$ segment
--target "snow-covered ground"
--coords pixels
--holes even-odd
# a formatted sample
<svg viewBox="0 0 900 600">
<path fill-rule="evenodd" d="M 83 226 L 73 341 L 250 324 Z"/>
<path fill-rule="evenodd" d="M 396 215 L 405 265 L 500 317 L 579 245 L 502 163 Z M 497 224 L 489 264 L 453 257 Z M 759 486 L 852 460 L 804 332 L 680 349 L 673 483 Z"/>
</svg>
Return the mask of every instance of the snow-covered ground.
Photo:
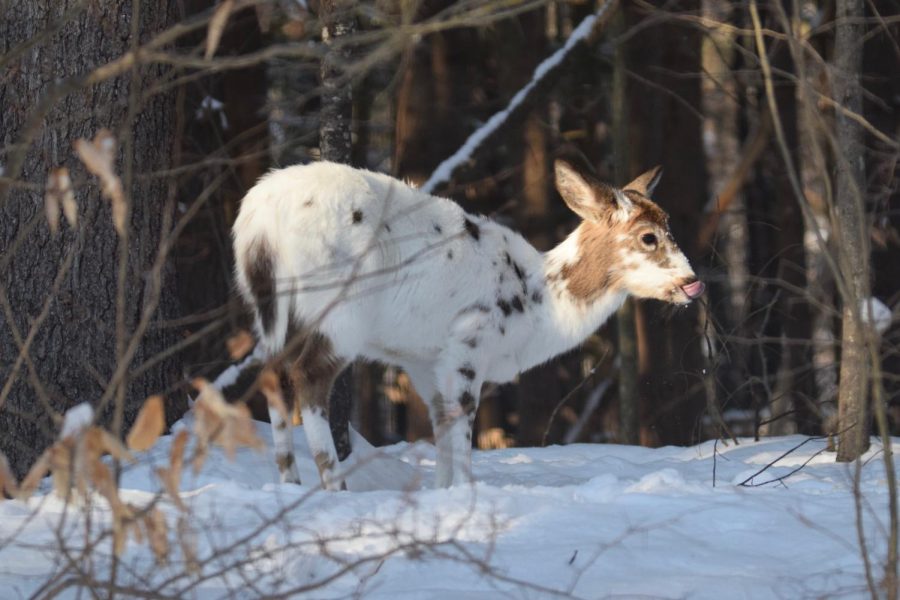
<svg viewBox="0 0 900 600">
<path fill-rule="evenodd" d="M 581 597 L 734 598 L 866 597 L 867 593 L 854 516 L 853 467 L 836 464 L 821 440 L 807 443 L 755 478 L 761 484 L 810 462 L 784 482 L 752 487 L 737 485 L 804 440 L 797 436 L 726 445 L 709 442 L 693 447 L 644 448 L 609 445 L 587 445 L 474 452 L 475 486 L 430 490 L 435 448 L 425 443 L 394 445 L 353 468 L 350 492 L 317 492 L 313 486 L 280 485 L 269 453 L 241 449 L 233 463 L 216 450 L 197 477 L 186 470 L 181 487 L 189 510 L 178 533 L 179 510 L 166 499 L 160 502 L 168 521 L 171 549 L 167 565 L 156 565 L 147 543 L 129 542 L 116 573 L 125 594 L 152 591 L 144 596 L 181 598 L 274 597 L 428 599 Z M 62 597 L 76 597 L 74 565 L 101 578 L 109 571 L 110 542 L 105 537 L 84 561 L 78 558 L 87 530 L 97 533 L 110 517 L 99 500 L 87 525 L 81 510 L 66 510 L 45 484 L 32 500 L 0 502 L 0 598 L 38 596 L 63 589 Z M 861 473 L 865 531 L 876 578 L 879 574 L 886 547 L 887 491 L 879 444 L 874 442 Z M 153 466 L 166 464 L 172 437 L 165 437 L 122 476 L 122 499 L 145 506 L 159 489 Z M 301 475 L 307 484 L 316 482 L 314 466 L 306 451 L 301 427 L 295 431 Z M 75 562 L 69 564 L 57 547 L 63 541 Z M 269 441 L 268 425 L 259 424 L 259 435 Z M 356 439 L 364 454 L 375 451 Z"/>
</svg>

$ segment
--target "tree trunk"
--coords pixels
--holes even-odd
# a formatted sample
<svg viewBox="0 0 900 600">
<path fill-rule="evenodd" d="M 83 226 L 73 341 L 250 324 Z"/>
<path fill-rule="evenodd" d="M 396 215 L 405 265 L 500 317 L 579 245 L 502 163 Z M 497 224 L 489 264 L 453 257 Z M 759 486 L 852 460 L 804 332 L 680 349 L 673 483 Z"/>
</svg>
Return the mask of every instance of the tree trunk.
<svg viewBox="0 0 900 600">
<path fill-rule="evenodd" d="M 639 79 L 634 81 L 634 93 L 629 95 L 629 141 L 632 155 L 641 158 L 633 173 L 660 163 L 665 171 L 654 198 L 669 214 L 672 232 L 676 240 L 694 240 L 698 227 L 697 216 L 702 210 L 708 192 L 704 161 L 696 152 L 685 152 L 686 148 L 702 148 L 702 122 L 699 114 L 685 107 L 701 106 L 700 78 L 684 77 L 685 73 L 696 73 L 701 71 L 701 35 L 691 28 L 668 25 L 648 28 L 629 40 L 628 64 Z M 650 302 L 636 303 L 636 328 L 638 347 L 639 392 L 642 410 L 641 443 L 649 445 L 694 443 L 698 436 L 697 424 L 707 404 L 705 387 L 701 384 L 705 360 L 701 354 L 697 309 L 693 307 L 681 312 L 663 326 L 662 305 Z M 626 29 L 642 18 L 635 10 L 626 10 Z M 682 5 L 685 10 L 700 10 L 700 0 L 695 0 Z M 702 265 L 694 263 L 699 277 L 704 278 Z"/>
<path fill-rule="evenodd" d="M 616 317 L 616 325 L 619 360 L 618 392 L 619 398 L 619 434 L 616 441 L 622 444 L 638 444 L 640 440 L 639 432 L 640 416 L 640 399 L 638 391 L 638 343 L 636 325 L 636 313 L 633 299 L 628 299 L 618 311 Z M 637 173 L 633 173 L 629 142 L 627 66 L 627 45 L 619 44 L 615 51 L 611 105 L 614 163 L 614 185 L 626 185 Z M 625 29 L 625 14 L 620 10 L 614 18 L 611 36 L 621 36 Z"/>
<path fill-rule="evenodd" d="M 141 93 L 161 80 L 163 67 L 139 67 L 91 86 L 74 85 L 51 102 L 52 89 L 122 55 L 132 47 L 132 3 L 124 1 L 94 3 L 54 0 L 34 0 L 5 10 L 0 22 L 0 55 L 37 36 L 71 10 L 74 15 L 56 33 L 6 65 L 4 83 L 0 90 L 0 133 L 7 176 L 30 186 L 0 186 L 0 297 L 0 360 L 0 385 L 5 386 L 0 405 L 0 447 L 21 474 L 56 436 L 52 415 L 84 401 L 97 406 L 117 368 L 117 319 L 129 338 L 147 304 L 155 305 L 154 323 L 177 317 L 178 302 L 168 265 L 160 273 L 161 294 L 155 303 L 152 269 L 164 225 L 173 215 L 174 191 L 164 179 L 143 176 L 170 167 L 175 131 L 175 94 L 169 91 L 145 98 Z M 71 148 L 76 138 L 91 138 L 103 127 L 113 130 L 120 142 L 114 165 L 132 205 L 127 223 L 128 238 L 124 302 L 117 302 L 119 246 L 108 203 Z M 63 223 L 57 236 L 50 233 L 44 215 L 42 191 L 51 168 L 67 166 L 74 182 L 79 215 L 76 228 Z M 180 376 L 177 362 L 171 357 L 159 361 L 134 378 L 126 374 L 124 401 L 120 414 L 128 424 L 149 394 L 170 392 Z M 130 371 L 174 344 L 176 330 L 150 325 L 130 363 Z M 146 39 L 166 28 L 174 12 L 166 3 L 145 2 L 135 28 Z M 169 421 L 179 417 L 185 409 L 184 394 L 172 394 L 165 405 Z M 16 339 L 26 338 L 33 327 L 38 331 L 23 362 Z M 28 137 L 27 122 L 46 107 L 33 137 Z M 114 403 L 106 402 L 98 417 L 107 424 L 113 416 Z"/>
<path fill-rule="evenodd" d="M 743 337 L 746 329 L 747 299 L 749 293 L 748 248 L 748 229 L 745 199 L 740 190 L 735 190 L 733 199 L 720 198 L 732 185 L 741 157 L 739 123 L 740 107 L 738 78 L 732 70 L 735 57 L 736 34 L 725 23 L 731 22 L 732 4 L 726 0 L 702 0 L 703 16 L 723 26 L 714 26 L 702 43 L 703 70 L 709 75 L 702 80 L 705 161 L 710 180 L 709 185 L 710 199 L 715 205 L 712 210 L 723 210 L 718 223 L 716 241 L 708 247 L 697 249 L 705 253 L 715 250 L 727 272 L 727 280 L 723 284 L 722 294 L 728 302 L 710 302 L 708 309 L 724 327 L 724 332 L 734 332 Z M 748 349 L 745 344 L 732 344 L 725 351 L 716 337 L 720 332 L 711 324 L 706 329 L 711 338 L 711 373 L 722 386 L 719 390 L 714 382 L 709 382 L 708 403 L 710 416 L 714 418 L 716 437 L 724 434 L 718 394 L 724 392 L 724 401 L 733 406 L 746 406 L 746 392 Z M 730 202 L 727 207 L 720 206 L 720 199 Z"/>
<path fill-rule="evenodd" d="M 328 49 L 322 61 L 320 71 L 322 86 L 319 133 L 320 156 L 324 160 L 350 164 L 352 157 L 351 151 L 352 143 L 351 129 L 352 111 L 352 87 L 349 81 L 344 79 L 344 74 L 341 68 L 350 58 L 349 46 L 340 44 L 341 39 L 352 35 L 355 30 L 355 16 L 351 13 L 355 3 L 345 0 L 325 0 L 320 3 L 320 18 L 323 23 L 322 38 Z M 339 376 L 330 396 L 329 420 L 339 459 L 345 460 L 351 452 L 349 425 L 351 415 L 351 397 L 353 385 L 353 369 L 347 369 Z"/>
<path fill-rule="evenodd" d="M 864 195 L 865 175 L 863 138 L 860 126 L 841 112 L 836 112 L 837 145 L 843 154 L 837 157 L 836 184 L 835 230 L 838 237 L 838 262 L 847 289 L 843 299 L 840 382 L 839 387 L 839 441 L 837 459 L 843 462 L 855 460 L 869 447 L 868 385 L 869 373 L 864 325 L 861 321 L 859 301 L 868 297 L 869 279 L 869 263 Z M 860 82 L 862 62 L 862 47 L 860 40 L 865 30 L 859 19 L 864 16 L 862 0 L 838 0 L 836 7 L 837 25 L 834 52 L 834 99 L 853 114 L 862 114 L 862 92 Z"/>
</svg>

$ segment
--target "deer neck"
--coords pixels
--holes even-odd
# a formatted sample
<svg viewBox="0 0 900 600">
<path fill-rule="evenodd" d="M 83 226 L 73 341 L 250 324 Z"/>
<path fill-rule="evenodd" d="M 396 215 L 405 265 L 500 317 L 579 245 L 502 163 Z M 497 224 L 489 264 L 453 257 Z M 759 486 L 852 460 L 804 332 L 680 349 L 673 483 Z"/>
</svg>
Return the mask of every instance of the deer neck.
<svg viewBox="0 0 900 600">
<path fill-rule="evenodd" d="M 543 314 L 539 322 L 537 337 L 550 354 L 544 360 L 579 345 L 602 325 L 623 303 L 628 294 L 616 281 L 612 259 L 616 255 L 607 244 L 612 240 L 603 240 L 600 232 L 589 230 L 583 222 L 567 239 L 544 255 L 544 274 L 547 298 L 543 305 Z"/>
</svg>

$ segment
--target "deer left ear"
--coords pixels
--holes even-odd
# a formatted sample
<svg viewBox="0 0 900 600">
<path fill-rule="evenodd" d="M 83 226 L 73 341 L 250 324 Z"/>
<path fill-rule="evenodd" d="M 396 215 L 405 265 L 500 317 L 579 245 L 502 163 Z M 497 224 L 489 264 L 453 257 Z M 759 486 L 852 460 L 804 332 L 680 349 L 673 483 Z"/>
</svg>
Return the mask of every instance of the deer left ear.
<svg viewBox="0 0 900 600">
<path fill-rule="evenodd" d="M 649 199 L 662 176 L 662 167 L 657 165 L 639 176 L 622 189 L 636 191 Z"/>
</svg>

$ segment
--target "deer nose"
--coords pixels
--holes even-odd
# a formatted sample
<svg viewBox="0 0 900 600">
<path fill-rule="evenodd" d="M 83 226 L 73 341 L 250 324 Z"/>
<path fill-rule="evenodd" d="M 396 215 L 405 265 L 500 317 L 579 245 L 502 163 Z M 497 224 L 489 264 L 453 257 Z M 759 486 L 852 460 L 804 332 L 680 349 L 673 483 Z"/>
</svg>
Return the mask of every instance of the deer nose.
<svg viewBox="0 0 900 600">
<path fill-rule="evenodd" d="M 702 295 L 705 290 L 705 286 L 703 282 L 698 280 L 692 282 L 685 285 L 681 286 L 681 288 L 689 298 L 694 299 Z"/>
</svg>

